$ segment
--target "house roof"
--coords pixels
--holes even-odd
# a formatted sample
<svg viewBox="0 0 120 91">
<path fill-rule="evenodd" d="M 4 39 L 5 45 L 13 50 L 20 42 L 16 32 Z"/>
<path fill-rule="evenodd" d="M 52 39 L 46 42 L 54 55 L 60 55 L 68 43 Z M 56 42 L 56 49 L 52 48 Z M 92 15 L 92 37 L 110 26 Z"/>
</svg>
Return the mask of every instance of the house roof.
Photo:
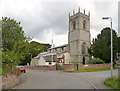
<svg viewBox="0 0 120 91">
<path fill-rule="evenodd" d="M 44 61 L 56 61 L 55 58 L 50 57 L 52 56 L 44 56 L 42 57 L 46 60 Z"/>
<path fill-rule="evenodd" d="M 56 55 L 56 53 L 52 53 L 42 52 L 44 53 L 40 53 L 38 56 L 34 57 L 36 59 L 41 57 L 42 55 L 45 59 L 46 58 L 48 59 L 49 57 L 47 58 L 48 55 L 49 56 Z M 49 60 L 49 61 L 50 61 L 51 60 Z"/>
<path fill-rule="evenodd" d="M 42 55 L 43 56 L 47 56 L 56 55 L 56 53 L 49 53 Z"/>
<path fill-rule="evenodd" d="M 65 45 L 61 45 L 56 47 L 49 48 L 49 49 L 53 49 L 65 47 L 69 44 L 63 44 Z"/>
<path fill-rule="evenodd" d="M 44 57 L 46 61 L 49 61 L 53 59 L 49 57 L 53 55 L 56 55 L 56 53 L 52 53 L 44 52 L 39 54 L 37 55 L 39 56 L 34 57 L 35 59 L 40 58 L 40 56 L 43 56 Z M 69 44 L 63 44 L 65 45 L 56 46 L 58 47 L 49 48 L 49 49 L 53 49 L 65 47 Z"/>
<path fill-rule="evenodd" d="M 43 52 L 38 55 L 43 55 L 47 54 L 47 52 Z"/>
</svg>

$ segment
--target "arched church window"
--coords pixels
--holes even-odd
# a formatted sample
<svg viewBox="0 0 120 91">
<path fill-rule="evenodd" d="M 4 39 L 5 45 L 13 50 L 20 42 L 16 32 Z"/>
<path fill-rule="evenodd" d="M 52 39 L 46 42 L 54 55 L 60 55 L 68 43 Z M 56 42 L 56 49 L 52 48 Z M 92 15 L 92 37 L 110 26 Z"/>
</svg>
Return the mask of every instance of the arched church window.
<svg viewBox="0 0 120 91">
<path fill-rule="evenodd" d="M 73 29 L 76 29 L 76 23 L 77 22 L 73 21 Z"/>
<path fill-rule="evenodd" d="M 82 54 L 86 54 L 86 44 L 85 41 L 82 45 Z"/>
<path fill-rule="evenodd" d="M 86 29 L 86 21 L 84 19 L 83 24 L 83 29 Z"/>
</svg>

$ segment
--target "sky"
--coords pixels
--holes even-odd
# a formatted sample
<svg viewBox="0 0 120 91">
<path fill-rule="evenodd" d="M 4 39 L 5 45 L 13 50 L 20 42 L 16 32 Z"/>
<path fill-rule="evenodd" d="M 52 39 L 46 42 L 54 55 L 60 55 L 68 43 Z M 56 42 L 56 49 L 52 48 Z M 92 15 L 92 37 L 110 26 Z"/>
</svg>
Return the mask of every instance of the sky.
<svg viewBox="0 0 120 91">
<path fill-rule="evenodd" d="M 111 26 L 110 25 L 110 20 L 102 20 L 102 17 L 107 16 L 112 17 L 113 27 L 114 31 L 115 29 L 118 34 L 118 1 L 120 0 L 73 0 L 75 1 L 71 0 L 0 0 L 0 17 L 4 17 L 6 16 L 17 21 L 20 21 L 24 31 L 26 35 L 32 37 L 32 40 L 35 41 L 42 43 L 47 43 L 51 44 L 53 38 L 53 42 L 55 46 L 63 45 L 68 43 L 68 39 L 69 23 L 68 18 L 69 20 L 69 13 L 72 15 L 73 10 L 75 10 L 75 12 L 78 12 L 78 8 L 80 7 L 80 11 L 83 12 L 85 8 L 87 15 L 89 11 L 90 13 L 90 28 L 91 40 L 97 36 L 103 28 Z"/>
</svg>

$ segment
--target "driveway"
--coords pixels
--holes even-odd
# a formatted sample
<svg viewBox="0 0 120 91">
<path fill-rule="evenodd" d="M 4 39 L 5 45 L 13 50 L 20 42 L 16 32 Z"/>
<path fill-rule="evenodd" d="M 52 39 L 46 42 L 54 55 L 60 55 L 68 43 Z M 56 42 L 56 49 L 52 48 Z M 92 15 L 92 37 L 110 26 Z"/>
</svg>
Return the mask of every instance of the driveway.
<svg viewBox="0 0 120 91">
<path fill-rule="evenodd" d="M 26 70 L 28 71 L 22 75 L 20 84 L 19 84 L 12 89 L 94 89 L 94 86 L 100 89 L 110 89 L 104 85 L 103 82 L 104 79 L 110 76 L 110 75 L 109 71 L 95 72 L 90 72 L 74 73 L 68 73 L 60 71 L 46 71 L 32 70 L 28 69 L 30 70 Z M 115 69 L 114 73 L 117 75 L 117 71 Z"/>
</svg>

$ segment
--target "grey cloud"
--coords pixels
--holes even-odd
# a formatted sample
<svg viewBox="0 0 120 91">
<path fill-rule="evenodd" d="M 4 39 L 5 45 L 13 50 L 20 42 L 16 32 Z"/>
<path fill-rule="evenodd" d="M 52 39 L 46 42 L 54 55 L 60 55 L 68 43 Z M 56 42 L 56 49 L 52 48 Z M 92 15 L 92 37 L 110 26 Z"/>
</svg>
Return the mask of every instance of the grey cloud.
<svg viewBox="0 0 120 91">
<path fill-rule="evenodd" d="M 33 17 L 32 18 L 31 16 L 29 21 L 27 20 L 28 21 L 23 20 L 23 24 L 25 27 L 28 33 L 29 32 L 32 36 L 37 37 L 41 37 L 38 35 L 43 35 L 44 31 L 45 31 L 50 28 L 54 31 L 54 33 L 58 35 L 61 34 L 65 34 L 68 30 L 68 17 L 70 9 L 71 9 L 72 11 L 74 5 L 76 5 L 78 4 L 73 4 L 72 6 L 72 3 L 42 3 L 42 8 L 43 8 L 45 9 L 41 12 L 37 11 L 38 12 L 34 12 L 38 14 Z M 41 36 L 44 38 L 46 37 Z M 74 7 L 75 8 L 77 6 Z"/>
<path fill-rule="evenodd" d="M 112 17 L 113 21 L 113 27 L 117 32 L 117 19 L 118 21 L 117 14 L 117 3 L 112 4 L 114 3 L 112 2 L 94 2 L 95 7 L 94 10 L 95 13 L 92 14 L 91 19 L 91 28 L 97 31 L 99 31 L 104 27 L 108 26 L 109 28 L 110 23 L 109 25 L 110 22 L 103 21 L 102 18 L 102 17 L 107 16 L 108 16 Z"/>
<path fill-rule="evenodd" d="M 120 37 L 120 2 L 119 0 L 118 7 L 118 34 Z"/>
<path fill-rule="evenodd" d="M 43 42 L 46 38 L 46 30 L 48 33 L 52 30 L 49 29 L 52 29 L 55 34 L 58 35 L 66 34 L 68 31 L 68 17 L 70 11 L 70 14 L 73 10 L 77 11 L 79 4 L 75 2 L 45 2 L 35 1 L 29 0 L 29 3 L 25 4 L 22 0 L 20 4 L 21 7 L 17 7 L 17 5 L 14 5 L 15 3 L 13 5 L 9 6 L 9 5 L 7 6 L 5 2 L 5 5 L 3 0 L 2 2 L 4 7 L 2 7 L 3 10 L 2 11 L 3 16 L 7 16 L 15 19 L 19 21 L 21 21 L 23 27 L 26 34 L 31 36 L 37 39 L 43 40 Z M 93 3 L 94 5 L 94 7 L 91 13 L 91 28 L 97 31 L 100 31 L 104 24 L 100 23 L 101 19 L 102 16 L 106 14 L 111 14 L 115 17 L 114 18 L 116 22 L 116 15 L 114 13 L 110 13 L 115 10 L 111 9 L 112 1 L 111 3 L 107 2 L 108 3 L 101 2 L 97 3 Z M 14 0 L 14 2 L 18 2 L 15 0 Z M 12 1 L 7 0 L 10 2 Z M 25 2 L 27 2 L 26 0 Z M 1 9 L 1 5 L 0 8 Z M 88 9 L 89 11 L 89 8 Z"/>
</svg>

